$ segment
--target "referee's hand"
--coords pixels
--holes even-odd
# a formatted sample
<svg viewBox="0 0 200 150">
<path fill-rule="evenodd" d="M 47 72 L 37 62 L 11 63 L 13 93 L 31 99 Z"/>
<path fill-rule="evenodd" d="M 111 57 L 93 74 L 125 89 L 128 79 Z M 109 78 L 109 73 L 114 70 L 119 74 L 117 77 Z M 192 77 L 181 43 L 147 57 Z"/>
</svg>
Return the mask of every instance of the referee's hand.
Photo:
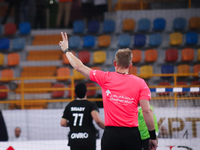
<svg viewBox="0 0 200 150">
<path fill-rule="evenodd" d="M 150 139 L 149 142 L 149 150 L 156 150 L 158 146 L 157 140 L 154 140 Z"/>
</svg>

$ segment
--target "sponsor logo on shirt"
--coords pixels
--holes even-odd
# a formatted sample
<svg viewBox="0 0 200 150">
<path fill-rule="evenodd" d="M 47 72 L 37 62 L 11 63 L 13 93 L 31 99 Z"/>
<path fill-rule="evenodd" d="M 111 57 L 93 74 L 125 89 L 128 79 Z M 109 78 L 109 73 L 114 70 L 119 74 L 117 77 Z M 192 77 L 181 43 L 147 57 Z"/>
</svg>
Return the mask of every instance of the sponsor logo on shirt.
<svg viewBox="0 0 200 150">
<path fill-rule="evenodd" d="M 96 70 L 94 70 L 93 73 L 93 75 L 96 75 Z"/>
<path fill-rule="evenodd" d="M 89 136 L 90 135 L 86 132 L 82 133 L 80 132 L 78 133 L 72 133 L 71 135 L 71 139 L 87 139 Z"/>
</svg>

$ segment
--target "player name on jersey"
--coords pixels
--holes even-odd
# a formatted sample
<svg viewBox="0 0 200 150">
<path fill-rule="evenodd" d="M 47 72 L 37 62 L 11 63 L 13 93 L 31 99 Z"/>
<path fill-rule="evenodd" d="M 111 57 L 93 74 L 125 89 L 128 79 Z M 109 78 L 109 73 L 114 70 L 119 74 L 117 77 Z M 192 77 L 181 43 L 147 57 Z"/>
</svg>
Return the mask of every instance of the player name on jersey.
<svg viewBox="0 0 200 150">
<path fill-rule="evenodd" d="M 84 111 L 85 109 L 85 107 L 71 107 L 71 111 Z"/>
</svg>

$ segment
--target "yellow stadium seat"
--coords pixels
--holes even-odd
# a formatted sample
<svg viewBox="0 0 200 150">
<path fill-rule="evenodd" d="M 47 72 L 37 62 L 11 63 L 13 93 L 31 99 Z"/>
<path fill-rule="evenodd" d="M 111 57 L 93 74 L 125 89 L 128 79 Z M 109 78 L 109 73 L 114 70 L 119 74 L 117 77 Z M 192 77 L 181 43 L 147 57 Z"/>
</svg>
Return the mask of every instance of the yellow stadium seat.
<svg viewBox="0 0 200 150">
<path fill-rule="evenodd" d="M 93 62 L 96 63 L 104 63 L 106 60 L 106 52 L 101 50 L 102 51 L 95 51 L 93 54 Z"/>
<path fill-rule="evenodd" d="M 176 33 L 171 33 L 170 36 L 170 45 L 176 45 L 174 46 L 181 45 L 182 44 L 183 38 L 182 34 L 181 33 L 175 32 Z"/>
<path fill-rule="evenodd" d="M 4 54 L 0 53 L 0 64 L 1 66 L 4 65 Z"/>
<path fill-rule="evenodd" d="M 148 65 L 143 65 L 145 66 L 140 67 L 140 77 L 144 78 L 145 79 L 151 78 L 153 75 L 153 67 Z"/>
<path fill-rule="evenodd" d="M 79 72 L 74 69 L 73 70 L 73 76 L 75 80 L 81 80 L 87 78 Z"/>
<path fill-rule="evenodd" d="M 110 46 L 111 42 L 111 36 L 109 35 L 101 35 L 100 37 L 99 35 L 98 42 L 98 46 L 101 47 L 106 47 Z"/>
<path fill-rule="evenodd" d="M 135 20 L 130 18 L 126 19 L 124 19 L 123 22 L 123 31 L 133 31 L 135 27 Z"/>
</svg>

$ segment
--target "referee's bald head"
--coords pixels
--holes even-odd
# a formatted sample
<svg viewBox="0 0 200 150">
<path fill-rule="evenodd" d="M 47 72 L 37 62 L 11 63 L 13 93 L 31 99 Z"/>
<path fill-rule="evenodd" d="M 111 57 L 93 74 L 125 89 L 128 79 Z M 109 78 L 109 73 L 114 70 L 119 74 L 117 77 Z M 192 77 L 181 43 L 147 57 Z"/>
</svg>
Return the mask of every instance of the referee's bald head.
<svg viewBox="0 0 200 150">
<path fill-rule="evenodd" d="M 87 88 L 85 84 L 86 83 L 78 83 L 75 87 L 75 92 L 77 97 L 80 98 L 84 98 L 86 94 L 87 90 Z"/>
</svg>

